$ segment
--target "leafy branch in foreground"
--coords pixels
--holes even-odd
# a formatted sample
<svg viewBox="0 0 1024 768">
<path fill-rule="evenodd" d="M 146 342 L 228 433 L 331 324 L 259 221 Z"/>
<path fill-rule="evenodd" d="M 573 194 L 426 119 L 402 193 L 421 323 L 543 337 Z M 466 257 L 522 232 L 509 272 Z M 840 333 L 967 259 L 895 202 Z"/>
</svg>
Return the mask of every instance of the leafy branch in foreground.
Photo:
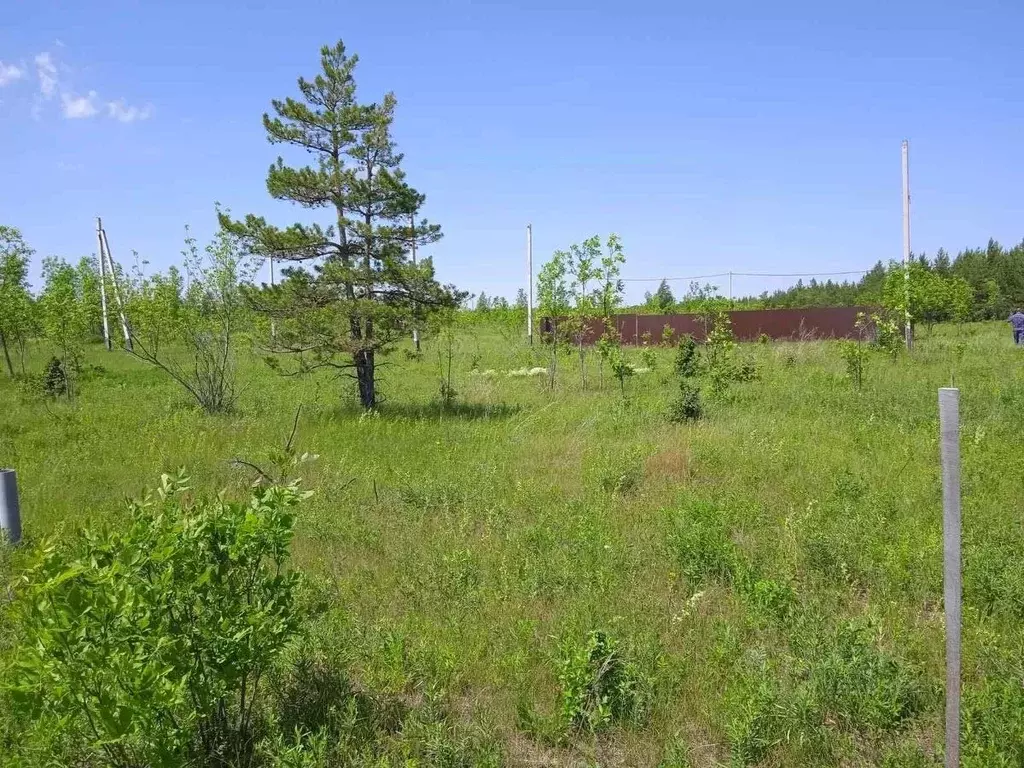
<svg viewBox="0 0 1024 768">
<path fill-rule="evenodd" d="M 143 765 L 168 768 L 191 764 L 248 764 L 254 752 L 263 680 L 273 662 L 300 627 L 295 595 L 299 576 L 286 567 L 294 520 L 294 508 L 305 495 L 296 484 L 252 489 L 247 503 L 232 503 L 222 498 L 192 500 L 186 476 L 163 477 L 157 492 L 129 505 L 128 518 L 119 525 L 82 531 L 67 540 L 43 545 L 20 583 L 14 617 L 24 637 L 14 674 L 13 698 L 20 714 L 33 720 L 40 732 L 65 734 L 107 765 L 126 768 Z"/>
</svg>

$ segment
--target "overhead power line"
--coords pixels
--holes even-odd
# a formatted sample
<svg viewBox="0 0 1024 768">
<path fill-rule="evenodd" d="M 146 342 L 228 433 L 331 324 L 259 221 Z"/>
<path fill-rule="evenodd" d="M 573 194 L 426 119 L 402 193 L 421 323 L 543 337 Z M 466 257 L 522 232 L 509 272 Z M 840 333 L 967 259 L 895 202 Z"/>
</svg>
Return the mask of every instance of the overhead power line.
<svg viewBox="0 0 1024 768">
<path fill-rule="evenodd" d="M 717 273 L 684 277 L 649 278 L 624 278 L 622 282 L 659 282 L 663 280 L 670 282 L 674 281 L 689 280 L 695 280 L 719 277 L 727 277 L 729 273 Z"/>
<path fill-rule="evenodd" d="M 634 278 L 624 278 L 622 282 L 659 282 L 663 280 L 667 282 L 697 280 L 721 277 L 783 277 L 787 278 L 822 277 L 865 275 L 871 270 L 853 270 L 851 271 L 799 273 L 771 273 L 749 272 L 728 272 L 680 277 Z"/>
</svg>

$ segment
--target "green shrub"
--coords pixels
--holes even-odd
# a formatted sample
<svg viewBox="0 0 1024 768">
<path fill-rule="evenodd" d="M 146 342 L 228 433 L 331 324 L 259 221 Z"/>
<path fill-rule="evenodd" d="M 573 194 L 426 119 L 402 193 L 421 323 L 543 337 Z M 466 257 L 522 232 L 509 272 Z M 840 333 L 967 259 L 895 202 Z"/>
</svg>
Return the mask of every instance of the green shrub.
<svg viewBox="0 0 1024 768">
<path fill-rule="evenodd" d="M 657 364 L 657 355 L 654 349 L 650 347 L 646 347 L 640 350 L 640 361 L 643 367 L 653 370 Z"/>
<path fill-rule="evenodd" d="M 615 347 L 610 350 L 609 358 L 610 367 L 615 378 L 619 381 L 621 394 L 625 398 L 625 384 L 626 380 L 635 374 L 635 369 L 626 359 L 620 348 Z"/>
<path fill-rule="evenodd" d="M 157 492 L 129 505 L 127 518 L 115 525 L 83 530 L 64 541 L 42 545 L 20 583 L 14 615 L 26 640 L 18 650 L 12 694 L 17 707 L 35 721 L 41 732 L 68 733 L 80 741 L 83 760 L 88 754 L 111 766 L 177 766 L 206 761 L 246 761 L 253 753 L 259 715 L 260 681 L 300 624 L 294 600 L 298 575 L 285 570 L 296 505 L 304 496 L 295 485 L 252 489 L 248 503 L 230 503 L 223 498 L 192 500 L 186 476 L 164 476 Z"/>
<path fill-rule="evenodd" d="M 726 724 L 726 732 L 730 748 L 731 764 L 735 766 L 746 766 L 760 763 L 779 744 L 783 741 L 782 710 L 778 692 L 768 679 L 762 679 L 757 688 L 741 699 L 734 706 L 732 715 Z"/>
<path fill-rule="evenodd" d="M 744 599 L 756 617 L 776 622 L 785 622 L 793 615 L 797 604 L 797 594 L 791 585 L 770 579 L 758 579 L 751 584 L 749 589 L 745 590 Z"/>
<path fill-rule="evenodd" d="M 727 358 L 719 358 L 714 366 L 709 367 L 708 371 L 709 377 L 709 387 L 712 393 L 719 396 L 724 395 L 728 390 L 731 383 L 736 377 L 733 365 L 731 360 Z"/>
<path fill-rule="evenodd" d="M 691 335 L 687 334 L 683 334 L 679 340 L 674 366 L 677 374 L 684 378 L 692 377 L 696 375 L 698 371 L 698 351 L 696 343 Z"/>
<path fill-rule="evenodd" d="M 745 382 L 755 381 L 760 377 L 754 360 L 750 359 L 745 359 L 738 362 L 733 369 L 733 374 L 737 381 Z"/>
<path fill-rule="evenodd" d="M 669 405 L 669 421 L 676 423 L 700 420 L 703 416 L 703 408 L 700 397 L 700 389 L 684 378 L 680 382 L 680 393 Z"/>
<path fill-rule="evenodd" d="M 68 392 L 68 380 L 62 362 L 57 358 L 53 356 L 47 365 L 43 374 L 41 385 L 43 393 L 52 397 L 58 397 L 65 396 Z"/>
<path fill-rule="evenodd" d="M 905 346 L 904 328 L 891 314 L 883 315 L 874 314 L 870 317 L 875 329 L 875 338 L 873 345 L 877 350 L 889 355 L 892 359 L 896 359 Z"/>
<path fill-rule="evenodd" d="M 715 317 L 713 326 L 706 337 L 705 352 L 707 359 L 707 366 L 710 372 L 720 367 L 724 369 L 729 368 L 732 361 L 732 354 L 736 347 L 736 341 L 732 330 L 730 317 L 725 311 L 719 311 Z"/>
<path fill-rule="evenodd" d="M 865 358 L 863 346 L 860 342 L 851 340 L 842 340 L 838 342 L 840 355 L 844 362 L 846 367 L 847 374 L 853 384 L 859 389 L 862 387 L 864 363 Z"/>
<path fill-rule="evenodd" d="M 558 648 L 557 675 L 559 687 L 558 720 L 566 731 L 577 730 L 597 732 L 612 724 L 624 724 L 637 719 L 643 714 L 645 686 L 636 666 L 626 657 L 616 639 L 603 631 L 593 630 L 588 633 L 582 644 L 577 640 L 564 640 Z"/>
</svg>

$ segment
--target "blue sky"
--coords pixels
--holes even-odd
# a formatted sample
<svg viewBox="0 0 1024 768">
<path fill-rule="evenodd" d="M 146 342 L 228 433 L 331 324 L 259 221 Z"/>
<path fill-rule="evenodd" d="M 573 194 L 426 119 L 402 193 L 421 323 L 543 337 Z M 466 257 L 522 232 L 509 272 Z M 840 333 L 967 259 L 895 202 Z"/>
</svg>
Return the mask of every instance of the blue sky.
<svg viewBox="0 0 1024 768">
<path fill-rule="evenodd" d="M 959 248 L 1024 238 L 1024 71 L 1019 50 L 1024 3 L 805 3 L 553 2 L 251 3 L 35 2 L 7 0 L 0 29 L 0 222 L 19 227 L 37 252 L 75 259 L 94 250 L 94 216 L 102 214 L 115 257 L 127 265 L 133 248 L 156 269 L 177 261 L 186 222 L 201 239 L 213 233 L 213 201 L 286 224 L 309 213 L 268 199 L 264 173 L 279 151 L 267 143 L 259 120 L 272 98 L 294 95 L 296 76 L 316 73 L 319 45 L 340 39 L 362 59 L 356 76 L 363 100 L 394 90 L 399 103 L 395 129 L 410 179 L 428 198 L 426 215 L 443 226 L 446 237 L 432 249 L 441 279 L 469 290 L 513 296 L 524 281 L 525 224 L 533 222 L 536 262 L 590 234 L 618 232 L 626 243 L 628 277 L 680 276 L 713 272 L 822 272 L 862 269 L 901 253 L 900 140 L 910 139 L 914 251 Z M 736 278 L 736 293 L 756 292 L 790 280 Z M 632 283 L 631 299 L 652 286 Z"/>
</svg>

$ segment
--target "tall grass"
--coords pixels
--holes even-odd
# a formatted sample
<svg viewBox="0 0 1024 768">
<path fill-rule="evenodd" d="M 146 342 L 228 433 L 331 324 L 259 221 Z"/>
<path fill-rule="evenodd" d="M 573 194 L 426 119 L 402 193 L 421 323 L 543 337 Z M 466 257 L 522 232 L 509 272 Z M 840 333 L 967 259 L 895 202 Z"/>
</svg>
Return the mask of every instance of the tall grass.
<svg viewBox="0 0 1024 768">
<path fill-rule="evenodd" d="M 162 472 L 186 466 L 197 487 L 241 491 L 252 479 L 232 458 L 268 463 L 289 435 L 297 405 L 303 405 L 294 443 L 320 459 L 302 468 L 304 484 L 317 490 L 297 520 L 296 559 L 324 589 L 317 632 L 327 646 L 344 648 L 345 690 L 421 714 L 368 728 L 368 738 L 405 745 L 375 753 L 419 765 L 494 764 L 523 765 L 929 765 L 941 754 L 943 657 L 941 510 L 935 390 L 955 380 L 963 395 L 965 766 L 1020 765 L 1024 709 L 1019 623 L 1024 614 L 1024 464 L 1024 358 L 1001 325 L 978 325 L 925 334 L 910 357 L 867 356 L 859 389 L 850 382 L 837 343 L 821 342 L 740 345 L 759 375 L 703 397 L 703 419 L 676 424 L 667 415 L 679 388 L 672 349 L 657 349 L 654 370 L 629 378 L 624 399 L 614 380 L 580 392 L 578 376 L 506 377 L 501 371 L 549 365 L 549 351 L 480 328 L 456 345 L 451 385 L 459 398 L 442 402 L 433 340 L 420 358 L 396 353 L 381 373 L 386 405 L 368 416 L 345 398 L 349 383 L 324 377 L 281 379 L 254 355 L 240 361 L 243 387 L 235 414 L 205 416 L 158 372 L 118 353 L 88 350 L 92 370 L 73 404 L 46 400 L 0 378 L 0 463 L 18 469 L 27 541 L 115 511 Z M 560 700 L 560 659 L 600 631 L 628 653 L 645 681 L 644 718 L 609 718 L 607 728 L 574 728 L 566 739 L 542 739 L 523 726 L 522 712 L 553 716 Z M 39 348 L 30 363 L 41 372 L 49 356 Z"/>
</svg>

